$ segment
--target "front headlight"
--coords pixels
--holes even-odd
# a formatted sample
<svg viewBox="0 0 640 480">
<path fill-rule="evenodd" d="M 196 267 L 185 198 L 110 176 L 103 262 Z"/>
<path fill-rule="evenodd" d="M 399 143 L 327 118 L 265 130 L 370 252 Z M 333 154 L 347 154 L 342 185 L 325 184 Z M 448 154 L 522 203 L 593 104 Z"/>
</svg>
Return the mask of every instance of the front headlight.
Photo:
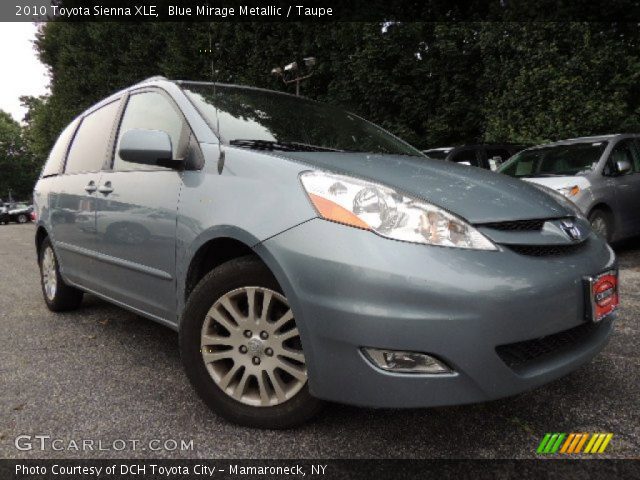
<svg viewBox="0 0 640 480">
<path fill-rule="evenodd" d="M 570 198 L 575 196 L 580 192 L 580 188 L 578 185 L 563 187 L 556 190 L 566 197 Z"/>
<path fill-rule="evenodd" d="M 498 250 L 493 243 L 468 223 L 436 206 L 421 200 L 407 196 L 391 188 L 375 183 L 344 176 L 322 172 L 306 172 L 301 175 L 302 183 L 312 203 L 322 218 L 354 227 L 372 231 L 386 238 L 424 244 L 480 250 Z"/>
</svg>

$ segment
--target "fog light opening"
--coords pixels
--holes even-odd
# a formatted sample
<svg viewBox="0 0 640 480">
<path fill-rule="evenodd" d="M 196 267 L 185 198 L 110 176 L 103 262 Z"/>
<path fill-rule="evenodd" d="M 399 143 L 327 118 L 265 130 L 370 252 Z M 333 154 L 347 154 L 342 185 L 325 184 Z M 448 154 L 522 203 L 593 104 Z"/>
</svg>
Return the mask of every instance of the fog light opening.
<svg viewBox="0 0 640 480">
<path fill-rule="evenodd" d="M 391 350 L 372 348 L 363 348 L 364 355 L 376 366 L 386 371 L 402 373 L 444 374 L 454 372 L 448 366 L 441 361 L 425 353 L 406 351 Z"/>
</svg>

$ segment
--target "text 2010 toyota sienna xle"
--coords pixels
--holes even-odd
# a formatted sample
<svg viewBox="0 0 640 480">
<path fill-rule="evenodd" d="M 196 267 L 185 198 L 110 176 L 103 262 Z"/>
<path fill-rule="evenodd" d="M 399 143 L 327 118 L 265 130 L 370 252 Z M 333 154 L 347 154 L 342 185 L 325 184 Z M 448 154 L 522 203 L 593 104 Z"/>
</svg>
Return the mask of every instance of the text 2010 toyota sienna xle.
<svg viewBox="0 0 640 480">
<path fill-rule="evenodd" d="M 237 423 L 265 427 L 289 427 L 317 413 L 323 400 L 378 407 L 420 407 L 484 401 L 521 392 L 567 374 L 592 358 L 607 342 L 618 300 L 616 259 L 611 249 L 591 231 L 589 223 L 562 197 L 555 198 L 520 180 L 478 169 L 426 159 L 418 151 L 374 125 L 333 107 L 281 93 L 251 88 L 191 82 L 174 82 L 156 78 L 123 90 L 87 110 L 64 130 L 52 151 L 35 190 L 38 224 L 36 240 L 46 304 L 54 311 L 76 308 L 87 291 L 179 331 L 182 359 L 191 383 L 212 409 Z"/>
</svg>

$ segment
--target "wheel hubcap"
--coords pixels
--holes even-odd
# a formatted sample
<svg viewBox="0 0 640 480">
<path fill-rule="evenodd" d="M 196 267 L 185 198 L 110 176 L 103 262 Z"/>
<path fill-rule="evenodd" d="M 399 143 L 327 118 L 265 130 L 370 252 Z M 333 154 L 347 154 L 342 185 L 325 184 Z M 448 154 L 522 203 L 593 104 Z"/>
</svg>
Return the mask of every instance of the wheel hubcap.
<svg viewBox="0 0 640 480">
<path fill-rule="evenodd" d="M 42 278 L 45 294 L 49 300 L 53 300 L 55 296 L 57 287 L 56 264 L 55 257 L 51 248 L 52 247 L 47 247 L 43 255 L 41 270 L 42 268 Z"/>
<path fill-rule="evenodd" d="M 296 395 L 307 382 L 306 365 L 299 334 L 292 312 L 285 297 L 270 289 L 259 287 L 244 287 L 229 292 L 216 301 L 209 311 L 204 322 L 201 335 L 201 350 L 204 363 L 212 379 L 227 395 L 244 404 L 254 406 L 272 406 L 280 404 Z"/>
</svg>

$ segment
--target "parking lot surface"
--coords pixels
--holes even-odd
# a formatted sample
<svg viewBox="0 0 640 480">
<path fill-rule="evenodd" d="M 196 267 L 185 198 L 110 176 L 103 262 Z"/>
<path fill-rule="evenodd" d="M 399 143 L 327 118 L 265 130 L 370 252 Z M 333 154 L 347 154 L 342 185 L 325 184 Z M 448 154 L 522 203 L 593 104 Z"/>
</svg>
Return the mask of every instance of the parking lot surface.
<svg viewBox="0 0 640 480">
<path fill-rule="evenodd" d="M 638 458 L 640 451 L 640 331 L 640 240 L 636 239 L 616 248 L 620 262 L 622 305 L 611 342 L 594 361 L 566 377 L 534 391 L 486 404 L 415 410 L 376 410 L 329 404 L 317 420 L 292 431 L 261 431 L 231 425 L 209 411 L 194 393 L 181 369 L 176 333 L 153 322 L 88 295 L 78 311 L 62 314 L 49 313 L 42 299 L 33 241 L 35 228 L 32 224 L 0 226 L 0 331 L 3 344 L 0 355 L 0 458 L 136 458 L 519 458 L 536 457 L 535 450 L 546 432 L 612 432 L 614 436 L 604 457 Z M 58 440 L 55 450 L 48 439 L 42 451 L 39 441 L 32 441 L 32 449 L 20 450 L 14 445 L 17 435 L 46 435 Z M 72 449 L 83 440 L 94 440 L 94 449 Z M 119 451 L 122 441 L 126 441 L 127 449 Z M 180 451 L 181 439 L 188 449 Z"/>
</svg>

